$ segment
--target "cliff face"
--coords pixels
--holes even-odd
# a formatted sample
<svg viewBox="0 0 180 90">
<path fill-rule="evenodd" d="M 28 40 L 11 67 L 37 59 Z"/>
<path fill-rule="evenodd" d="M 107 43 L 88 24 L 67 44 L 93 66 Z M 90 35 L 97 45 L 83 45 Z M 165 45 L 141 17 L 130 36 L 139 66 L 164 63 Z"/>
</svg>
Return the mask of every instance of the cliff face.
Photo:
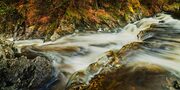
<svg viewBox="0 0 180 90">
<path fill-rule="evenodd" d="M 5 35 L 19 37 L 15 39 L 37 38 L 41 38 L 52 39 L 59 37 L 66 34 L 73 33 L 75 29 L 82 30 L 96 30 L 99 28 L 106 30 L 114 28 L 119 26 L 123 26 L 128 23 L 135 21 L 143 17 L 155 15 L 153 14 L 164 11 L 172 13 L 175 15 L 179 15 L 180 1 L 178 0 L 145 0 L 147 1 L 141 0 L 82 0 L 26 0 L 2 0 L 0 3 L 0 29 L 1 33 L 5 33 Z"/>
</svg>

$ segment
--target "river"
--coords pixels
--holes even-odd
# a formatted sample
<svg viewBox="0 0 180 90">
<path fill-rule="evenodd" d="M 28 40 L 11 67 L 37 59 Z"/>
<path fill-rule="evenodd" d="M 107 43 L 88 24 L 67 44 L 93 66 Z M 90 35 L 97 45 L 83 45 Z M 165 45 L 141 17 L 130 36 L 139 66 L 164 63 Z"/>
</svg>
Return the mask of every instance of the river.
<svg viewBox="0 0 180 90">
<path fill-rule="evenodd" d="M 18 53 L 23 53 L 27 51 L 38 54 L 46 56 L 48 59 L 52 60 L 53 67 L 55 71 L 53 73 L 56 78 L 60 73 L 63 78 L 63 85 L 67 85 L 66 84 L 68 80 L 68 84 L 66 87 L 70 87 L 71 81 L 78 83 L 80 81 L 76 80 L 81 77 L 74 77 L 79 75 L 74 73 L 78 71 L 87 72 L 87 68 L 90 64 L 98 62 L 99 58 L 105 57 L 105 52 L 111 51 L 118 52 L 122 50 L 123 48 L 127 48 L 128 44 L 130 45 L 133 43 L 138 43 L 138 49 L 133 50 L 131 54 L 127 53 L 119 53 L 119 57 L 122 56 L 121 63 L 123 65 L 135 67 L 140 66 L 144 67 L 143 65 L 150 67 L 154 67 L 150 65 L 156 65 L 166 70 L 172 74 L 176 77 L 178 83 L 180 79 L 180 20 L 174 19 L 169 15 L 161 13 L 149 18 L 144 18 L 140 20 L 133 23 L 129 23 L 129 24 L 122 28 L 117 28 L 117 32 L 110 33 L 100 32 L 96 32 L 74 33 L 75 34 L 65 36 L 54 41 L 43 42 L 43 40 L 39 39 L 29 40 L 15 41 L 15 45 L 18 49 Z M 83 79 L 83 82 L 87 84 L 89 83 L 90 75 L 86 73 L 85 76 L 87 76 L 88 80 Z M 92 77 L 99 73 L 102 70 L 94 72 L 96 73 L 91 73 L 91 77 Z M 174 88 L 172 86 L 167 87 L 171 90 L 178 89 L 178 87 Z M 163 90 L 165 89 L 160 88 L 159 89 L 157 85 L 157 90 L 161 89 Z M 65 87 L 60 85 L 61 87 L 57 86 L 60 88 Z M 103 66 L 97 66 L 98 68 Z M 72 74 L 76 76 L 72 77 Z M 144 90 L 142 87 L 140 89 Z M 151 90 L 150 88 L 146 90 Z M 49 85 L 45 87 L 49 87 Z M 128 47 L 131 48 L 133 47 Z M 52 83 L 54 82 L 49 82 Z"/>
</svg>

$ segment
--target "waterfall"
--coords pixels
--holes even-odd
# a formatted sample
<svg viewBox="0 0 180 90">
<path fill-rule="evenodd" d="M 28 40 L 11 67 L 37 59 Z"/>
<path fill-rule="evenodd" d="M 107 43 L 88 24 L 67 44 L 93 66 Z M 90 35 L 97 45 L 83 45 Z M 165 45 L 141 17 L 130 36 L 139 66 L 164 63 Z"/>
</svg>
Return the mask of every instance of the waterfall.
<svg viewBox="0 0 180 90">
<path fill-rule="evenodd" d="M 72 74 L 77 71 L 86 70 L 89 65 L 93 63 L 96 63 L 99 58 L 103 57 L 104 53 L 110 50 L 116 51 L 122 48 L 128 44 L 135 42 L 144 44 L 140 45 L 138 50 L 131 54 L 124 56 L 122 63 L 125 65 L 135 65 L 145 63 L 158 65 L 168 70 L 174 74 L 179 77 L 180 69 L 180 41 L 180 20 L 173 19 L 170 15 L 164 14 L 161 13 L 149 18 L 144 18 L 140 20 L 133 23 L 130 23 L 123 28 L 116 28 L 120 31 L 116 33 L 108 33 L 100 32 L 92 33 L 88 32 L 84 33 L 75 33 L 72 35 L 68 35 L 58 39 L 55 41 L 44 42 L 40 39 L 30 40 L 15 41 L 15 45 L 20 53 L 24 53 L 24 51 L 28 51 L 46 56 L 51 60 L 53 60 L 53 64 L 56 71 L 56 76 L 60 72 L 66 73 L 68 78 Z"/>
</svg>

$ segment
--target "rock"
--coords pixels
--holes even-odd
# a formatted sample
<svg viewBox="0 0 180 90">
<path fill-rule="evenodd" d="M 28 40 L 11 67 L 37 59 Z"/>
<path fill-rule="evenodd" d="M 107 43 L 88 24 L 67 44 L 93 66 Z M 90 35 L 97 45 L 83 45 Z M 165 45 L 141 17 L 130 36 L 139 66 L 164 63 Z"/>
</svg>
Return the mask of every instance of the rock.
<svg viewBox="0 0 180 90">
<path fill-rule="evenodd" d="M 55 32 L 54 33 L 50 38 L 53 42 L 55 40 L 61 37 L 60 36 L 60 35 Z"/>
<path fill-rule="evenodd" d="M 16 56 L 15 54 L 17 53 L 15 48 L 13 46 L 12 42 L 1 40 L 0 41 L 0 62 L 0 89 L 3 90 L 9 90 L 32 89 L 36 89 L 40 88 L 49 81 L 52 77 L 53 70 L 52 67 L 51 61 L 45 58 L 46 57 L 39 56 L 29 59 L 25 56 L 21 55 L 17 57 Z"/>
<path fill-rule="evenodd" d="M 112 51 L 109 51 L 105 53 L 105 55 L 98 59 L 98 61 L 89 65 L 84 71 L 79 71 L 74 73 L 69 80 L 69 81 L 66 86 L 67 86 L 66 89 L 69 90 L 76 90 L 76 89 L 80 90 L 87 89 L 88 83 L 94 78 L 92 77 L 96 77 L 96 76 L 101 74 L 99 73 L 108 73 L 112 71 L 117 69 L 117 68 L 121 67 L 121 63 L 119 59 L 117 57 L 116 52 Z"/>
<path fill-rule="evenodd" d="M 92 90 L 92 89 L 103 90 L 110 90 L 108 89 L 117 90 L 130 90 L 134 89 L 141 90 L 147 89 L 146 90 L 158 89 L 157 90 L 169 89 L 173 89 L 172 85 L 174 80 L 180 80 L 180 79 L 175 76 L 171 75 L 171 73 L 169 72 L 159 70 L 161 71 L 158 71 L 150 70 L 147 68 L 140 67 L 134 68 L 134 66 L 132 67 L 122 67 L 117 70 L 107 73 L 105 73 L 99 74 L 92 78 L 88 85 L 83 89 Z M 156 68 L 156 66 L 149 66 L 152 68 Z M 144 65 L 146 65 L 145 63 Z"/>
<path fill-rule="evenodd" d="M 167 89 L 168 90 L 174 90 L 180 87 L 179 86 L 178 82 L 180 81 L 180 78 L 174 74 L 173 74 L 168 70 L 158 65 L 142 62 L 133 63 L 132 61 L 126 62 L 128 56 L 129 57 L 133 57 L 131 56 L 135 54 L 133 53 L 138 53 L 138 52 L 144 44 L 135 42 L 137 43 L 132 43 L 127 45 L 124 47 L 118 52 L 117 53 L 107 52 L 105 56 L 101 58 L 96 62 L 90 65 L 89 66 L 86 70 L 77 72 L 72 75 L 66 88 L 68 90 L 91 90 L 95 89 L 100 90 L 133 90 L 131 89 L 140 90 L 150 90 L 154 89 L 161 90 Z M 179 81 L 177 82 L 174 81 Z"/>
<path fill-rule="evenodd" d="M 16 90 L 22 89 L 39 88 L 44 84 L 48 82 L 47 81 L 51 79 L 52 69 L 51 69 L 52 67 L 50 61 L 42 57 L 38 57 L 33 60 L 29 60 L 25 57 L 19 57 L 21 58 L 13 59 L 5 59 L 7 60 L 1 59 L 0 62 L 0 72 L 1 70 L 0 79 L 1 79 L 0 84 L 0 88 L 3 89 L 8 89 L 12 87 Z"/>
<path fill-rule="evenodd" d="M 179 52 L 178 53 L 179 45 L 179 33 L 180 29 L 176 26 L 178 22 L 174 23 L 171 23 L 171 25 L 168 23 L 161 23 L 153 25 L 149 28 L 142 31 L 138 34 L 138 37 L 143 41 L 139 42 L 133 42 L 129 44 L 124 45 L 121 49 L 115 52 L 111 51 L 108 52 L 96 62 L 88 66 L 84 71 L 80 71 L 76 72 L 72 75 L 66 88 L 68 90 L 95 90 L 93 89 L 100 90 L 178 90 L 180 85 L 179 82 L 180 82 L 179 71 L 179 60 L 178 56 Z"/>
<path fill-rule="evenodd" d="M 2 0 L 0 3 L 1 8 L 0 9 L 0 32 L 5 34 L 6 36 L 10 37 L 14 36 L 16 39 L 39 38 L 45 38 L 46 40 L 55 39 L 55 32 L 62 36 L 68 34 L 73 33 L 77 29 L 81 31 L 96 30 L 96 31 L 100 28 L 105 29 L 107 28 L 111 30 L 117 27 L 126 25 L 128 23 L 133 22 L 147 16 L 153 16 L 153 15 L 163 11 L 167 12 L 178 18 L 180 4 L 178 0 L 149 0 L 145 2 L 142 0 L 117 0 L 113 1 L 107 0 L 86 0 L 82 1 L 68 0 L 57 0 L 53 1 L 49 0 L 41 0 L 35 1 L 37 0 L 21 1 L 12 1 Z"/>
</svg>

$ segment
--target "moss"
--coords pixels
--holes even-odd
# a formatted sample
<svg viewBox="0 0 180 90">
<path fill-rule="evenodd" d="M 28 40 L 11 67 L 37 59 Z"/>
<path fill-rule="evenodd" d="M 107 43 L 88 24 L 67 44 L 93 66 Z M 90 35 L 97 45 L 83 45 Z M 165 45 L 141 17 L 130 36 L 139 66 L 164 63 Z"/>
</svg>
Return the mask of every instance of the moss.
<svg viewBox="0 0 180 90">
<path fill-rule="evenodd" d="M 3 0 L 1 1 L 0 2 L 0 12 L 1 20 L 6 20 L 5 22 L 1 23 L 0 28 L 3 33 L 4 31 L 2 30 L 8 31 L 8 34 L 13 32 L 14 29 L 17 24 L 21 25 L 24 21 L 25 22 L 24 27 L 27 28 L 33 25 L 37 25 L 44 29 L 38 30 L 38 34 L 31 34 L 39 38 L 46 36 L 46 34 L 52 33 L 59 27 L 57 26 L 64 27 L 70 28 L 66 30 L 72 31 L 80 28 L 84 29 L 88 28 L 89 29 L 97 29 L 98 27 L 102 27 L 106 26 L 107 28 L 112 27 L 123 26 L 129 22 L 135 20 L 139 19 L 139 17 L 137 19 L 136 15 L 141 14 L 140 19 L 141 18 L 145 16 L 151 16 L 155 14 L 156 13 L 163 11 L 174 13 L 175 12 L 176 16 L 178 15 L 180 3 L 176 0 L 146 0 L 148 1 L 140 0 L 112 0 L 114 1 L 108 0 L 76 0 L 78 1 L 70 0 L 31 0 L 27 1 L 21 0 L 20 1 L 14 0 Z M 74 26 L 70 27 L 72 23 Z M 41 34 L 39 36 L 39 33 L 43 33 Z M 66 21 L 65 23 L 63 22 Z M 97 26 L 95 25 L 98 24 Z M 111 24 L 109 25 L 106 24 Z"/>
<path fill-rule="evenodd" d="M 7 10 L 7 7 L 1 5 L 0 8 L 0 15 L 2 15 L 6 14 Z"/>
<path fill-rule="evenodd" d="M 68 8 L 65 14 L 68 18 L 73 18 L 73 17 L 77 19 L 80 19 L 81 17 L 77 11 L 70 8 Z"/>
</svg>

